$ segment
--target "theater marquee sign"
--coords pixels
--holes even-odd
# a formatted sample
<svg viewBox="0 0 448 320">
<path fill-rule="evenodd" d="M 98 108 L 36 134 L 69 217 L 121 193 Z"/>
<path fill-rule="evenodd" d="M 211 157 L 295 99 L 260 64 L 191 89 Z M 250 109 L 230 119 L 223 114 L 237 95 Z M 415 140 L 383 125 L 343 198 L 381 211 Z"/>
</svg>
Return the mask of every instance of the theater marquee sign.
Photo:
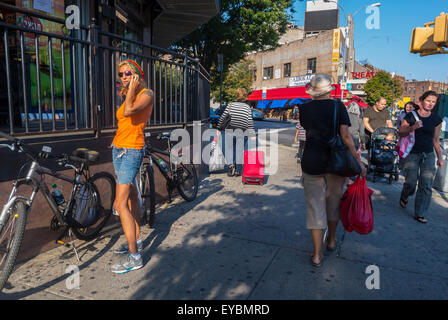
<svg viewBox="0 0 448 320">
<path fill-rule="evenodd" d="M 347 89 L 349 90 L 355 95 L 361 96 L 365 95 L 365 93 L 364 88 L 367 81 L 367 79 L 361 79 L 357 80 L 348 80 L 347 83 Z"/>
</svg>

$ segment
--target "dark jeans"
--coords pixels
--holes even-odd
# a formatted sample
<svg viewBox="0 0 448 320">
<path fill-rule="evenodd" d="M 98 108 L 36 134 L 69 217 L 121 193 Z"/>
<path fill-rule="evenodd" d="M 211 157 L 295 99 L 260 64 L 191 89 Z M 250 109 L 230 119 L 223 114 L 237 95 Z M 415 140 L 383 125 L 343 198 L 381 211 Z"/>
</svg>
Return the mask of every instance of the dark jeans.
<svg viewBox="0 0 448 320">
<path fill-rule="evenodd" d="M 228 165 L 235 165 L 235 172 L 242 173 L 243 158 L 244 152 L 248 147 L 248 137 L 238 136 L 226 135 L 223 130 L 221 136 L 223 139 L 222 146 L 222 150 Z"/>
<path fill-rule="evenodd" d="M 299 159 L 302 159 L 306 143 L 306 141 L 299 141 L 298 153 L 297 154 Z"/>
<path fill-rule="evenodd" d="M 359 138 L 357 137 L 352 136 L 353 138 L 354 143 L 355 147 L 355 150 L 358 151 L 359 147 Z"/>
<path fill-rule="evenodd" d="M 432 194 L 432 187 L 436 171 L 435 160 L 435 152 L 427 153 L 409 154 L 404 163 L 404 171 L 405 181 L 401 195 L 402 199 L 407 200 L 408 197 L 413 195 L 417 189 L 415 201 L 415 211 L 414 215 L 417 217 L 423 217 L 430 205 Z M 417 181 L 418 183 L 418 190 L 417 187 Z"/>
</svg>

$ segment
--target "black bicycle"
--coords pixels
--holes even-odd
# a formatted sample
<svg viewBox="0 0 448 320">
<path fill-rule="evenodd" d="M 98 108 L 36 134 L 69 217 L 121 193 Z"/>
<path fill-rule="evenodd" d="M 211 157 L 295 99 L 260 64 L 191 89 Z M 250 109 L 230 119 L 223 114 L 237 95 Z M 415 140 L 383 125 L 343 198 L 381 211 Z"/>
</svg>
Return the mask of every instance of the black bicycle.
<svg viewBox="0 0 448 320">
<path fill-rule="evenodd" d="M 77 259 L 80 260 L 72 237 L 72 230 L 78 239 L 85 240 L 90 240 L 96 237 L 107 222 L 112 212 L 113 203 L 115 198 L 115 178 L 107 172 L 100 172 L 90 176 L 89 165 L 99 161 L 99 152 L 78 147 L 71 155 L 64 154 L 58 155 L 53 154 L 50 147 L 44 146 L 41 152 L 37 152 L 21 140 L 0 132 L 0 137 L 7 139 L 11 144 L 0 144 L 0 145 L 25 154 L 29 160 L 21 167 L 18 177 L 24 168 L 28 168 L 25 178 L 17 178 L 14 182 L 10 195 L 0 214 L 0 290 L 2 289 L 12 271 L 23 240 L 27 218 L 37 193 L 41 191 L 54 214 L 51 224 L 51 229 L 55 230 L 61 227 L 66 229 L 56 241 L 63 244 L 62 239 L 68 234 L 71 240 Z M 51 176 L 71 183 L 73 186 L 69 200 L 57 204 L 45 181 L 45 176 Z M 74 172 L 74 179 L 41 165 L 44 159 L 57 162 L 61 166 L 72 168 Z M 27 196 L 17 193 L 21 185 L 28 185 L 31 189 L 31 195 Z"/>
<path fill-rule="evenodd" d="M 156 202 L 154 178 L 154 164 L 159 170 L 166 181 L 166 186 L 170 203 L 172 199 L 173 190 L 177 189 L 182 198 L 190 202 L 196 198 L 199 184 L 197 172 L 194 164 L 181 161 L 182 157 L 182 153 L 172 154 L 171 150 L 172 146 L 171 137 L 171 132 L 165 132 L 157 136 L 157 140 L 167 140 L 168 148 L 167 152 L 148 145 L 145 152 L 145 157 L 139 172 L 139 177 L 138 181 L 140 190 L 143 207 L 144 218 L 150 227 L 153 227 L 155 218 L 155 202 Z M 145 133 L 146 138 L 150 137 L 150 133 Z M 163 156 L 167 157 L 168 160 L 161 157 Z"/>
</svg>

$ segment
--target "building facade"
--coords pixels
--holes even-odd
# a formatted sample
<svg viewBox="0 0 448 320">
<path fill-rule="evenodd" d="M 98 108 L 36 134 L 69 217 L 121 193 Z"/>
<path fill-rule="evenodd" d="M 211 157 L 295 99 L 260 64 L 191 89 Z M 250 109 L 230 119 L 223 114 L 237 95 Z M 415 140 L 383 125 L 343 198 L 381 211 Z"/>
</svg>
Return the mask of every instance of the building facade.
<svg viewBox="0 0 448 320">
<path fill-rule="evenodd" d="M 419 81 L 415 80 L 411 80 L 409 81 L 405 81 L 404 86 L 403 98 L 417 103 L 424 92 L 431 90 L 441 94 L 448 92 L 448 82 L 438 82 L 430 80 Z"/>
<path fill-rule="evenodd" d="M 253 72 L 253 90 L 282 88 L 289 87 L 302 86 L 309 82 L 310 76 L 320 73 L 328 74 L 332 79 L 333 83 L 338 83 L 343 73 L 343 64 L 345 57 L 342 43 L 345 41 L 341 29 L 328 30 L 309 35 L 306 35 L 302 27 L 294 27 L 289 29 L 279 42 L 280 46 L 273 50 L 254 53 L 249 54 L 246 58 L 254 61 L 255 65 Z"/>
</svg>

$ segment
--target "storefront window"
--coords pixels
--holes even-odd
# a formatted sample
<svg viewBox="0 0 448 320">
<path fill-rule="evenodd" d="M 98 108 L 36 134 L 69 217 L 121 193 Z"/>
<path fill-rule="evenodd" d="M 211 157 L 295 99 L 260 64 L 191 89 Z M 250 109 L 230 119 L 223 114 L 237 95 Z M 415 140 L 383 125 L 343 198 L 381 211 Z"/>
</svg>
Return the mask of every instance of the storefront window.
<svg viewBox="0 0 448 320">
<path fill-rule="evenodd" d="M 14 115 L 14 126 L 23 128 L 25 120 L 25 111 L 27 112 L 29 121 L 38 121 L 40 117 L 39 112 L 39 94 L 41 104 L 42 120 L 51 120 L 53 115 L 52 104 L 52 92 L 51 87 L 53 83 L 53 92 L 55 116 L 55 120 L 63 120 L 65 106 L 68 118 L 72 117 L 69 122 L 73 121 L 73 88 L 72 67 L 74 63 L 72 59 L 76 59 L 76 64 L 81 68 L 82 58 L 80 46 L 65 40 L 63 48 L 61 40 L 51 36 L 40 35 L 36 46 L 36 34 L 31 32 L 23 32 L 23 43 L 24 71 L 22 65 L 21 33 L 8 29 L 8 63 L 10 70 L 10 76 L 8 80 L 3 69 L 6 69 L 4 42 L 2 38 L 0 43 L 0 82 L 4 83 L 6 90 L 1 89 L 2 93 L 8 92 L 6 85 L 8 81 L 12 92 L 12 103 Z M 65 24 L 41 18 L 12 9 L 0 8 L 0 20 L 9 24 L 20 26 L 32 30 L 42 31 L 57 36 L 63 35 L 72 37 L 85 39 L 87 35 L 85 30 L 70 31 L 65 28 Z M 88 4 L 87 0 L 42 0 L 38 1 L 28 0 L 5 1 L 9 5 L 40 14 L 65 20 L 65 7 L 72 4 L 80 6 L 81 24 L 85 24 L 85 20 L 89 20 Z M 5 125 L 5 116 L 8 112 L 8 97 L 0 97 L 1 102 L 0 119 L 1 126 Z M 78 84 L 78 99 L 82 99 L 83 95 L 82 86 Z M 37 73 L 39 69 L 40 93 L 38 92 Z M 27 105 L 23 102 L 26 89 Z M 84 124 L 86 119 L 80 119 Z M 75 55 L 72 50 L 76 47 Z M 66 95 L 64 104 L 64 90 Z M 39 67 L 36 63 L 38 57 Z"/>
</svg>

